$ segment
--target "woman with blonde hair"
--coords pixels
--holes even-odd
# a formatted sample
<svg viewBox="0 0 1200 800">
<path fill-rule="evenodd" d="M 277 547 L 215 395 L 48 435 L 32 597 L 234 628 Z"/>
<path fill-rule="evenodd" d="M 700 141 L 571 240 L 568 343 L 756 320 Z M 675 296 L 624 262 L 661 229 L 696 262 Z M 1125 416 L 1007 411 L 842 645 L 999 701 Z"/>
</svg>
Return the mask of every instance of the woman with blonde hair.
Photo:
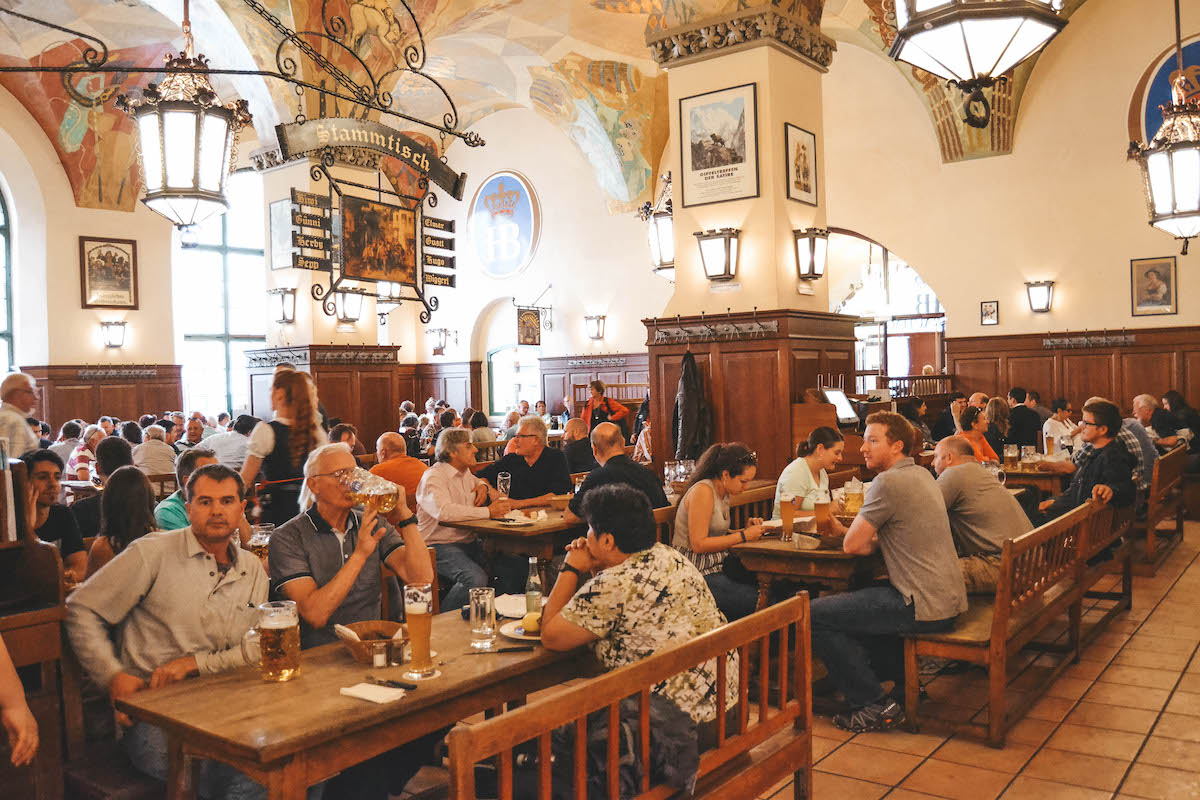
<svg viewBox="0 0 1200 800">
<path fill-rule="evenodd" d="M 266 482 L 259 493 L 263 508 L 261 521 L 279 526 L 299 514 L 299 495 L 303 479 L 303 467 L 308 454 L 328 440 L 321 426 L 315 385 L 307 373 L 296 371 L 278 371 L 273 380 L 270 402 L 275 413 L 272 421 L 258 423 L 252 431 L 241 475 L 246 486 L 251 486 L 261 470 Z"/>
<path fill-rule="evenodd" d="M 994 397 L 987 401 L 984 412 L 988 423 L 988 427 L 984 434 L 985 438 L 992 450 L 998 454 L 1002 454 L 1004 446 L 1007 442 L 1010 426 L 1010 417 L 1009 408 L 1005 400 L 999 397 Z"/>
</svg>

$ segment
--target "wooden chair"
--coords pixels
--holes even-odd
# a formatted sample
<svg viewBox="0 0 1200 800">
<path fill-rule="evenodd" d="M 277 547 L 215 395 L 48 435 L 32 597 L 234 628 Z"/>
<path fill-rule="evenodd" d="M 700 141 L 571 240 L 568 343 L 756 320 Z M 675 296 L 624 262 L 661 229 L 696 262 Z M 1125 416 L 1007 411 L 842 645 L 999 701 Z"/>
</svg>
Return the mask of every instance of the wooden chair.
<svg viewBox="0 0 1200 800">
<path fill-rule="evenodd" d="M 830 491 L 840 488 L 853 479 L 859 478 L 859 470 L 856 468 L 851 468 L 836 471 L 827 475 L 828 480 L 828 484 Z"/>
<path fill-rule="evenodd" d="M 718 691 L 714 747 L 701 753 L 694 799 L 758 797 L 788 775 L 795 777 L 794 798 L 812 797 L 811 682 L 810 625 L 807 594 L 802 594 L 680 645 L 658 652 L 643 660 L 586 680 L 566 690 L 476 724 L 459 724 L 449 734 L 450 795 L 453 800 L 475 800 L 474 766 L 478 761 L 498 757 L 500 798 L 513 798 L 513 749 L 521 743 L 537 740 L 539 798 L 551 797 L 551 733 L 558 727 L 573 725 L 576 739 L 573 762 L 574 797 L 587 797 L 588 755 L 585 743 L 589 714 L 605 712 L 608 720 L 606 775 L 609 798 L 619 796 L 620 702 L 628 697 L 637 697 L 640 736 L 632 744 L 643 765 L 651 764 L 650 689 L 673 676 L 715 659 L 718 686 L 725 686 L 730 665 L 727 655 L 737 649 L 738 703 L 734 715 L 727 715 L 726 691 Z M 638 798 L 677 797 L 677 789 L 653 781 L 648 767 L 642 770 Z M 749 700 L 750 681 L 755 681 L 760 700 L 751 716 Z M 773 672 L 779 679 L 780 690 L 771 694 L 769 679 Z M 772 637 L 781 643 L 774 658 L 769 654 Z M 757 665 L 751 667 L 751 654 L 757 656 Z"/>
<path fill-rule="evenodd" d="M 1153 576 L 1161 564 L 1178 543 L 1182 541 L 1184 527 L 1183 472 L 1187 459 L 1186 447 L 1178 446 L 1155 460 L 1150 490 L 1147 500 L 1147 513 L 1145 521 L 1135 523 L 1133 528 L 1134 536 L 1143 540 L 1141 557 L 1135 567 L 1135 572 L 1140 575 Z M 1166 537 L 1160 536 L 1158 523 L 1170 520 L 1173 516 L 1176 524 Z"/>
<path fill-rule="evenodd" d="M 1085 561 L 1091 518 L 1102 504 L 1093 500 L 1025 535 L 1004 542 L 997 590 L 994 597 L 970 595 L 968 610 L 959 616 L 954 628 L 948 632 L 915 635 L 905 638 L 906 709 L 911 724 L 918 727 L 919 679 L 918 656 L 925 655 L 960 660 L 981 665 L 989 672 L 987 740 L 994 747 L 1003 747 L 1008 729 L 1038 697 L 1039 691 L 1031 691 L 1010 710 L 1005 695 L 1008 661 L 1064 612 L 1069 613 L 1068 642 L 1065 646 L 1036 644 L 1039 649 L 1072 652 L 1071 662 L 1079 661 L 1082 592 L 1079 581 L 1081 563 Z M 1069 662 L 1065 659 L 1043 679 L 1043 690 Z M 981 723 L 965 723 L 963 727 L 979 727 Z"/>
<path fill-rule="evenodd" d="M 1080 587 L 1085 598 L 1117 601 L 1082 635 L 1081 647 L 1087 645 L 1102 633 L 1116 615 L 1132 608 L 1133 572 L 1132 556 L 1134 548 L 1131 541 L 1125 538 L 1132 528 L 1134 510 L 1132 506 L 1119 510 L 1106 503 L 1093 514 L 1088 537 L 1088 550 L 1080 566 Z M 1092 589 L 1100 579 L 1112 572 L 1115 568 L 1120 569 L 1121 583 L 1119 591 L 1097 591 Z M 1101 557 L 1114 544 L 1114 549 L 1108 558 Z"/>
<path fill-rule="evenodd" d="M 483 459 L 489 461 L 494 461 L 503 455 L 503 451 L 507 444 L 507 441 L 499 441 L 497 442 L 474 442 L 472 443 L 476 449 L 476 456 L 477 460 Z"/>
<path fill-rule="evenodd" d="M 160 502 L 178 490 L 177 478 L 175 473 L 157 473 L 155 474 L 148 474 L 147 478 L 151 484 L 156 501 Z"/>
<path fill-rule="evenodd" d="M 758 517 L 765 520 L 771 518 L 773 510 L 773 505 L 776 488 L 774 484 L 756 489 L 745 491 L 731 497 L 730 502 L 730 529 L 746 528 L 747 520 L 753 517 Z"/>
<path fill-rule="evenodd" d="M 377 463 L 377 453 L 367 453 L 369 454 L 356 455 L 355 458 L 361 468 L 368 469 Z"/>
<path fill-rule="evenodd" d="M 390 603 L 391 599 L 390 594 L 389 578 L 400 581 L 382 561 L 380 565 L 381 575 L 381 620 L 391 620 Z M 433 599 L 433 614 L 440 614 L 440 581 L 437 569 L 437 559 L 436 552 L 433 547 L 429 545 L 428 550 L 433 569 L 433 579 L 431 583 Z M 401 597 L 404 585 L 400 585 Z"/>
<path fill-rule="evenodd" d="M 661 543 L 670 546 L 672 542 L 673 536 L 674 522 L 677 510 L 677 506 L 669 506 L 662 508 L 654 509 L 654 518 L 657 535 L 657 540 Z"/>
</svg>

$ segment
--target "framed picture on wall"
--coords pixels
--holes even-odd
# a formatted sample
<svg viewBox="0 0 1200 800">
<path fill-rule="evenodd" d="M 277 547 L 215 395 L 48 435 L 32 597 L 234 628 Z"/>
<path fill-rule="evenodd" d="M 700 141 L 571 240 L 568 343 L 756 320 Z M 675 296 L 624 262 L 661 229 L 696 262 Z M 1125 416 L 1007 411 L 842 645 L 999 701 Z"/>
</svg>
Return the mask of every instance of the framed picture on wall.
<svg viewBox="0 0 1200 800">
<path fill-rule="evenodd" d="M 1137 259 L 1131 260 L 1131 310 L 1133 316 L 1172 315 L 1178 314 L 1177 301 L 1178 287 L 1175 256 L 1157 258 Z"/>
<path fill-rule="evenodd" d="M 814 206 L 818 205 L 816 154 L 816 134 L 785 122 L 785 160 L 787 195 L 790 199 Z"/>
<path fill-rule="evenodd" d="M 759 192 L 757 137 L 756 85 L 752 83 L 680 99 L 681 150 L 682 160 L 681 203 L 686 207 L 757 197 Z"/>
<path fill-rule="evenodd" d="M 291 208 L 290 200 L 283 199 L 271 203 L 269 207 L 271 262 L 271 270 L 277 270 L 292 267 L 291 220 L 290 214 Z"/>
<path fill-rule="evenodd" d="M 80 259 L 81 303 L 83 308 L 138 309 L 137 255 L 136 241 L 132 240 L 79 236 Z"/>
<path fill-rule="evenodd" d="M 998 301 L 995 300 L 991 301 L 981 301 L 980 324 L 984 326 L 993 326 L 998 325 L 999 320 Z"/>
</svg>

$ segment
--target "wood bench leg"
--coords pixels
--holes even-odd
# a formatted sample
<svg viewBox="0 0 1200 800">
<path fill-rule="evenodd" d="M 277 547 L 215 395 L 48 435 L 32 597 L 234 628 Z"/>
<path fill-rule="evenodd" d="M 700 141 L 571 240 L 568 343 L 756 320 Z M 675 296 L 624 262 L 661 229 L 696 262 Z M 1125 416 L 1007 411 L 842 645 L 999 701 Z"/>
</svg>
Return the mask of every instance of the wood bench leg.
<svg viewBox="0 0 1200 800">
<path fill-rule="evenodd" d="M 178 738 L 168 734 L 168 778 L 167 795 L 170 800 L 195 800 L 199 766 L 195 759 L 184 751 L 182 741 Z"/>
<path fill-rule="evenodd" d="M 760 574 L 757 579 L 758 587 L 758 595 L 756 607 L 756 611 L 765 609 L 768 605 L 769 593 L 773 580 L 772 576 L 765 574 Z"/>
<path fill-rule="evenodd" d="M 798 771 L 794 774 L 793 789 L 794 800 L 810 800 L 813 796 L 813 771 L 810 763 L 802 770 Z"/>
<path fill-rule="evenodd" d="M 905 711 L 910 728 L 914 732 L 920 729 L 918 709 L 920 691 L 920 676 L 916 648 L 916 641 L 912 639 L 904 639 Z"/>
<path fill-rule="evenodd" d="M 1080 660 L 1081 627 L 1082 609 L 1082 593 L 1080 593 L 1080 599 L 1069 606 L 1068 613 L 1069 622 L 1068 627 L 1069 644 L 1073 664 L 1078 664 Z"/>
<path fill-rule="evenodd" d="M 989 689 L 989 705 L 988 742 L 991 747 L 1000 748 L 1004 747 L 1007 724 L 1007 706 L 1005 690 L 1007 682 L 1007 655 L 1004 649 L 1005 643 L 1001 642 L 998 648 L 994 645 L 988 665 Z"/>
</svg>

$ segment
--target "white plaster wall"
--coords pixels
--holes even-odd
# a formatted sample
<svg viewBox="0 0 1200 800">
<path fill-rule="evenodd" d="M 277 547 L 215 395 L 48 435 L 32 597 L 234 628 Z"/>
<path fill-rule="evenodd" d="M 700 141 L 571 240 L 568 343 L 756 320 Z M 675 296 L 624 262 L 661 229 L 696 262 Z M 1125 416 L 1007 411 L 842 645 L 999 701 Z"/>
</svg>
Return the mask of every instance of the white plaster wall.
<svg viewBox="0 0 1200 800">
<path fill-rule="evenodd" d="M 875 53 L 842 43 L 823 82 L 829 223 L 873 237 L 912 265 L 935 291 L 947 311 L 947 335 L 1017 334 L 1051 330 L 1112 329 L 1200 324 L 1200 292 L 1195 275 L 1198 252 L 1179 258 L 1179 315 L 1132 318 L 1130 311 L 1130 259 L 1179 254 L 1179 243 L 1148 226 L 1139 172 L 1125 157 L 1128 142 L 1127 113 L 1134 86 L 1147 66 L 1174 39 L 1171 4 L 1091 0 L 1072 16 L 1066 28 L 1041 57 L 1024 94 L 1011 155 L 943 166 L 928 114 L 894 66 Z M 1033 315 L 1025 298 L 1024 281 L 1056 280 L 1053 312 Z M 1000 326 L 979 327 L 979 302 L 1000 301 Z M 1200 4 L 1184 3 L 1184 36 L 1200 29 Z M 830 286 L 845 280 L 831 274 Z"/>
</svg>

